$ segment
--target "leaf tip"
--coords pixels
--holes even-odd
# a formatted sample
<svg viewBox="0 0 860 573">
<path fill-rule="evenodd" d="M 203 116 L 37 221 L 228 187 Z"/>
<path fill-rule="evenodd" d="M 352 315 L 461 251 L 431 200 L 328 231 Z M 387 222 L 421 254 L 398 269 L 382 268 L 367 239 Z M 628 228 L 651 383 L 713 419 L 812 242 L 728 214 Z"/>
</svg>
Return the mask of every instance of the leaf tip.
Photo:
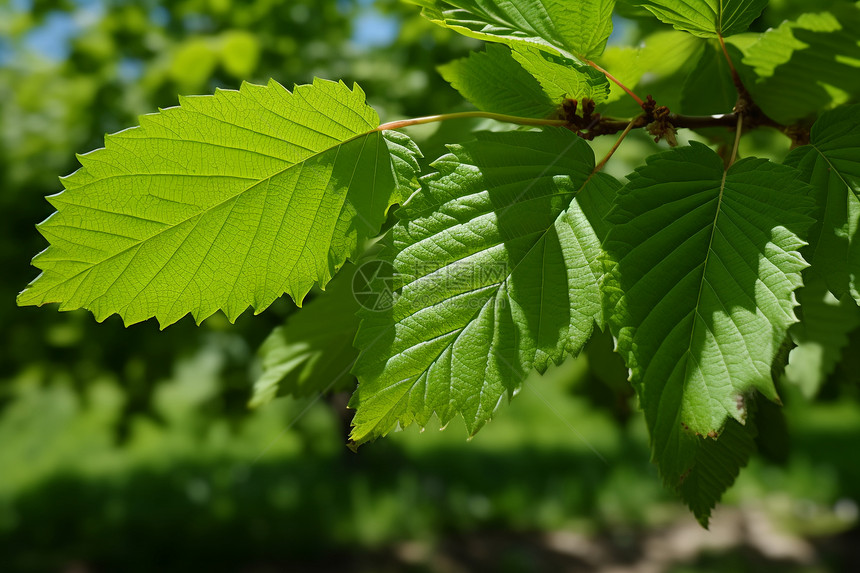
<svg viewBox="0 0 860 573">
<path fill-rule="evenodd" d="M 32 289 L 29 284 L 25 289 L 19 292 L 16 296 L 16 305 L 20 307 L 27 306 L 41 306 L 41 303 L 35 302 L 32 298 Z"/>
</svg>

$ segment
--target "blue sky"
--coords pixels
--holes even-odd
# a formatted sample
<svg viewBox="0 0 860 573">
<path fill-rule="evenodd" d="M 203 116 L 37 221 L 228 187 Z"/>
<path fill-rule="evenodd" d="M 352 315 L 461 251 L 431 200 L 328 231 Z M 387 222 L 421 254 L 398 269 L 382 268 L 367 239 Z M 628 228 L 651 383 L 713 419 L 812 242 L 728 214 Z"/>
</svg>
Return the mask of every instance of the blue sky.
<svg viewBox="0 0 860 573">
<path fill-rule="evenodd" d="M 24 48 L 35 52 L 51 60 L 58 61 L 67 57 L 71 40 L 102 14 L 103 8 L 101 0 L 74 0 L 79 9 L 73 14 L 58 11 L 48 14 L 43 25 L 29 32 L 24 39 Z M 377 47 L 390 45 L 396 40 L 400 26 L 397 18 L 385 15 L 374 8 L 372 0 L 359 0 L 362 9 L 354 24 L 353 40 L 359 47 Z M 9 9 L 16 12 L 26 12 L 32 8 L 32 0 L 10 0 Z M 163 10 L 153 14 L 153 18 L 162 25 L 169 14 Z M 12 57 L 10 48 L 0 48 L 0 63 Z"/>
</svg>

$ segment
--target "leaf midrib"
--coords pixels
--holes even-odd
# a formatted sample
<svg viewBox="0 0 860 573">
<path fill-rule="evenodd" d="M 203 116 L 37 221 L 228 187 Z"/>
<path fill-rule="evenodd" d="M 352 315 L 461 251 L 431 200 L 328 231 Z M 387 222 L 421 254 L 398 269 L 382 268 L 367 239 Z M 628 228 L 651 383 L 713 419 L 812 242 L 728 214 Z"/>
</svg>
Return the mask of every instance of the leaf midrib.
<svg viewBox="0 0 860 573">
<path fill-rule="evenodd" d="M 696 302 L 693 308 L 694 316 L 692 322 L 689 344 L 687 349 L 684 354 L 685 364 L 685 371 L 682 389 L 682 401 L 686 384 L 690 377 L 690 361 L 693 357 L 692 348 L 697 330 L 698 321 L 696 320 L 696 316 L 701 316 L 700 311 L 702 293 L 703 293 L 714 240 L 720 215 L 722 214 L 722 204 L 729 168 L 724 170 L 717 199 L 716 212 L 713 221 L 706 254 L 702 267 L 702 277 L 700 281 Z M 661 394 L 665 394 L 669 384 L 665 384 L 663 388 Z M 661 395 L 661 402 L 664 397 Z M 679 408 L 679 412 L 683 409 L 684 408 Z"/>
<path fill-rule="evenodd" d="M 815 144 L 811 143 L 809 145 L 823 158 L 830 168 L 830 172 L 835 173 L 839 178 L 848 190 L 856 195 L 858 195 L 854 188 L 843 176 L 841 172 L 830 160 L 823 151 L 818 148 Z"/>
<path fill-rule="evenodd" d="M 519 29 L 514 22 L 507 22 L 482 10 L 479 15 L 483 16 L 488 24 L 495 24 L 501 29 L 510 30 L 510 34 L 497 34 L 481 29 L 475 30 L 464 24 L 472 21 L 449 17 L 445 10 L 439 10 L 443 17 L 445 27 L 458 26 L 480 35 L 496 37 L 500 39 L 509 38 L 514 41 L 523 42 L 537 47 L 556 51 L 560 55 L 576 60 L 582 58 L 569 50 L 563 40 L 558 35 L 559 31 L 554 22 L 550 17 L 543 2 L 538 2 L 551 25 L 552 38 L 548 39 L 542 36 L 527 19 L 523 18 L 530 30 Z M 457 9 L 470 13 L 468 9 L 451 4 Z M 514 2 L 513 7 L 522 15 L 518 6 Z"/>
</svg>

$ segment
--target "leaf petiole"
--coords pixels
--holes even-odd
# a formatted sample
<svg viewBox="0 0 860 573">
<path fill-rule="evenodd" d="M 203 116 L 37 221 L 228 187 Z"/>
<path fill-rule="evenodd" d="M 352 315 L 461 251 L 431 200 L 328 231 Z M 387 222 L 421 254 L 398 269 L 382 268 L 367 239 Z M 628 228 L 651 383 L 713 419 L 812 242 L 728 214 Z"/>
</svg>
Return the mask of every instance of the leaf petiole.
<svg viewBox="0 0 860 573">
<path fill-rule="evenodd" d="M 593 171 L 595 173 L 601 171 L 609 160 L 618 149 L 623 141 L 639 121 L 639 116 L 630 122 L 621 134 L 613 146 L 607 154 L 595 167 Z"/>
<path fill-rule="evenodd" d="M 497 121 L 522 125 L 535 126 L 554 126 L 563 127 L 568 125 L 567 120 L 557 119 L 548 119 L 528 118 L 495 113 L 479 111 L 470 111 L 468 112 L 462 112 L 436 115 L 393 121 L 380 125 L 375 131 L 395 130 L 407 127 L 455 119 L 479 118 L 492 119 Z"/>
<path fill-rule="evenodd" d="M 630 89 L 610 73 L 594 62 L 589 60 L 584 60 L 585 63 L 605 75 L 607 79 L 608 79 L 617 85 L 635 100 L 641 108 L 645 102 Z"/>
<path fill-rule="evenodd" d="M 733 82 L 740 97 L 748 99 L 749 95 L 747 90 L 742 81 L 738 72 L 737 71 L 729 54 L 723 37 L 719 34 L 718 40 L 731 72 Z"/>
<path fill-rule="evenodd" d="M 734 144 L 731 157 L 726 170 L 732 166 L 736 160 L 738 155 L 740 139 L 742 134 L 744 117 L 742 113 L 737 113 L 737 123 Z"/>
</svg>

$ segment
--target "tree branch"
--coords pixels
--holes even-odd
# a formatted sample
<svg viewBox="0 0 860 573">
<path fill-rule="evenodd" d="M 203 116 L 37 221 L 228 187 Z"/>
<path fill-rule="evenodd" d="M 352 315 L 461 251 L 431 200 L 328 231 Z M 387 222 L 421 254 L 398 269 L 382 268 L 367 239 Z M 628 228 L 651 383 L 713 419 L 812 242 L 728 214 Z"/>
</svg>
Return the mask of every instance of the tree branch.
<svg viewBox="0 0 860 573">
<path fill-rule="evenodd" d="M 695 129 L 714 128 L 736 128 L 741 114 L 734 113 L 710 116 L 692 116 L 670 113 L 667 117 L 668 122 L 675 128 Z M 591 140 L 598 136 L 609 135 L 624 131 L 631 122 L 627 119 L 609 118 L 600 118 L 592 128 L 578 134 L 585 139 Z M 745 131 L 759 127 L 770 127 L 785 132 L 788 128 L 776 122 L 765 116 L 760 116 L 743 114 L 743 126 Z M 654 121 L 653 117 L 644 114 L 633 120 L 632 129 L 642 128 L 647 126 Z"/>
<path fill-rule="evenodd" d="M 690 116 L 671 113 L 664 107 L 657 107 L 650 96 L 643 106 L 644 113 L 633 119 L 604 117 L 594 112 L 594 101 L 582 100 L 581 115 L 577 115 L 577 101 L 566 99 L 561 109 L 561 117 L 541 119 L 520 117 L 479 111 L 463 112 L 392 121 L 378 126 L 377 131 L 400 129 L 406 127 L 455 119 L 474 118 L 486 118 L 528 126 L 547 126 L 566 127 L 584 139 L 591 140 L 599 136 L 610 135 L 629 130 L 648 127 L 650 132 L 658 139 L 665 137 L 672 143 L 675 129 L 735 128 L 740 121 L 744 132 L 761 127 L 769 127 L 780 131 L 799 144 L 803 144 L 805 135 L 808 140 L 808 129 L 798 126 L 785 126 L 771 119 L 752 103 L 745 108 L 744 112 L 709 116 Z"/>
</svg>

